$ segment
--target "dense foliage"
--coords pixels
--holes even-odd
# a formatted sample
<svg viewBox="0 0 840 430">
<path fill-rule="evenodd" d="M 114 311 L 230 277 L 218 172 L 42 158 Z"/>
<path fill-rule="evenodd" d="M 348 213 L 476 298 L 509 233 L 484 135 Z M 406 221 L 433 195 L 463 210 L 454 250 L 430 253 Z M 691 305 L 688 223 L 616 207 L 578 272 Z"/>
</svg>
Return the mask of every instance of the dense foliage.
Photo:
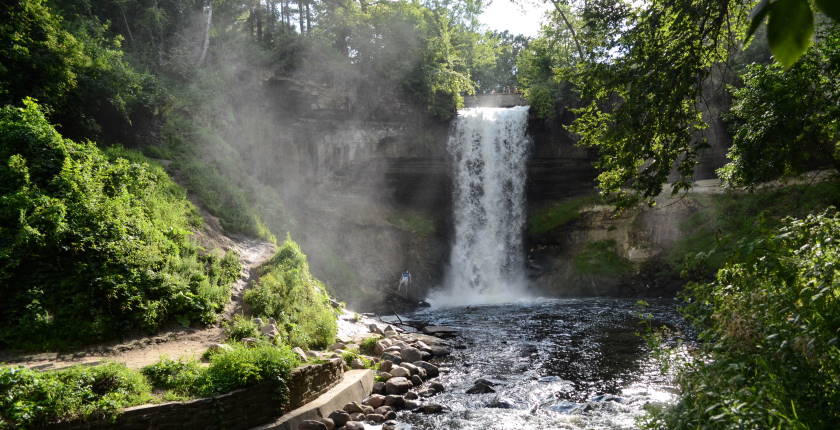
<svg viewBox="0 0 840 430">
<path fill-rule="evenodd" d="M 255 315 L 259 316 L 275 318 L 283 339 L 293 346 L 310 347 L 326 347 L 333 343 L 337 329 L 336 320 L 337 316 L 323 285 L 311 275 L 305 256 L 296 243 L 287 238 L 273 258 L 258 269 L 260 278 L 255 286 L 247 291 L 244 299 Z"/>
<path fill-rule="evenodd" d="M 111 363 L 103 365 L 91 367 L 80 366 L 53 372 L 41 372 L 21 367 L 0 367 L 0 390 L 3 394 L 0 398 L 0 429 L 27 428 L 42 426 L 51 422 L 88 418 L 100 418 L 114 415 L 121 408 L 151 401 L 151 387 L 143 376 L 118 364 Z"/>
<path fill-rule="evenodd" d="M 252 347 L 236 344 L 225 350 L 220 350 L 211 355 L 209 367 L 194 361 L 164 359 L 137 372 L 115 362 L 92 366 L 77 366 L 62 370 L 41 372 L 22 367 L 0 366 L 0 429 L 41 427 L 49 423 L 114 417 L 122 408 L 146 403 L 216 395 L 269 380 L 280 382 L 277 401 L 284 402 L 284 383 L 299 360 L 289 347 L 263 343 Z"/>
<path fill-rule="evenodd" d="M 832 167 L 840 171 L 840 98 L 840 24 L 832 24 L 818 34 L 818 41 L 804 57 L 787 71 L 777 64 L 750 64 L 742 77 L 743 86 L 733 90 L 734 102 L 728 116 L 733 134 L 733 145 L 729 153 L 730 162 L 720 174 L 730 185 L 750 185 L 784 176 L 794 176 L 816 168 Z"/>
<path fill-rule="evenodd" d="M 655 412 L 647 424 L 649 428 L 685 429 L 710 428 L 764 429 L 768 428 L 831 429 L 840 419 L 840 352 L 837 329 L 840 325 L 840 251 L 836 240 L 840 235 L 840 215 L 833 209 L 821 214 L 788 220 L 783 228 L 742 244 L 739 254 L 719 271 L 715 281 L 708 285 L 694 284 L 685 293 L 689 306 L 687 312 L 696 326 L 704 328 L 700 335 L 703 356 L 683 369 L 679 380 L 683 394 L 677 406 Z"/>
<path fill-rule="evenodd" d="M 154 330 L 175 317 L 184 323 L 210 323 L 229 298 L 229 284 L 239 276 L 239 259 L 233 252 L 223 257 L 203 252 L 190 239 L 191 231 L 202 222 L 194 207 L 186 200 L 185 192 L 171 181 L 162 169 L 141 161 L 138 155 L 114 149 L 104 153 L 90 143 L 77 143 L 62 137 L 47 121 L 39 106 L 29 99 L 21 107 L 6 106 L 0 109 L 0 244 L 0 287 L 2 291 L 0 343 L 22 347 L 64 346 L 106 339 L 133 329 Z"/>
</svg>

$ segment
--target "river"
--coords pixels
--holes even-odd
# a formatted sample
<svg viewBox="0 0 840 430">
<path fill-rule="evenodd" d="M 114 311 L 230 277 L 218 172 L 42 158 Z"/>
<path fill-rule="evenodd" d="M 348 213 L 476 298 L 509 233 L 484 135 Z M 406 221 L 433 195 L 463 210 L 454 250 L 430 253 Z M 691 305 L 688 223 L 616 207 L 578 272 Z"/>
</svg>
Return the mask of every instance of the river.
<svg viewBox="0 0 840 430">
<path fill-rule="evenodd" d="M 462 335 L 452 341 L 457 346 L 450 357 L 440 364 L 450 370 L 437 379 L 448 389 L 430 400 L 451 409 L 442 415 L 405 414 L 401 415 L 399 429 L 530 429 L 637 429 L 636 421 L 648 403 L 666 403 L 675 401 L 675 390 L 668 375 L 663 374 L 644 341 L 638 334 L 645 326 L 639 317 L 640 313 L 651 314 L 652 324 L 683 328 L 685 324 L 678 315 L 672 300 L 654 299 L 644 309 L 629 299 L 592 298 L 588 299 L 547 299 L 531 304 L 487 305 L 421 311 L 409 317 L 459 329 Z M 480 377 L 494 384 L 494 393 L 466 394 Z"/>
</svg>

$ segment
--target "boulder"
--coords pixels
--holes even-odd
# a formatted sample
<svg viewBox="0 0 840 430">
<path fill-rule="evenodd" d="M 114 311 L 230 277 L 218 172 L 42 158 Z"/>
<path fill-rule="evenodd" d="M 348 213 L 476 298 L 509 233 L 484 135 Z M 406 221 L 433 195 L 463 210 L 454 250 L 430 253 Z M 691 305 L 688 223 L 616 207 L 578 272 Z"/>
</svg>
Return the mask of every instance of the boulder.
<svg viewBox="0 0 840 430">
<path fill-rule="evenodd" d="M 424 382 L 421 377 L 417 375 L 413 375 L 412 377 L 411 375 L 411 380 L 414 386 L 421 386 L 423 383 Z"/>
<path fill-rule="evenodd" d="M 351 361 L 350 366 L 353 369 L 365 369 L 366 367 L 365 363 L 359 358 L 357 357 Z"/>
<path fill-rule="evenodd" d="M 326 425 L 320 421 L 310 420 L 305 420 L 298 425 L 298 430 L 328 430 Z"/>
<path fill-rule="evenodd" d="M 410 390 L 413 386 L 412 382 L 404 377 L 395 377 L 389 379 L 386 383 L 386 393 L 390 395 L 399 395 L 404 394 Z"/>
<path fill-rule="evenodd" d="M 437 393 L 443 392 L 445 391 L 445 387 L 441 383 L 437 382 L 432 382 L 429 386 L 429 388 Z"/>
<path fill-rule="evenodd" d="M 405 404 L 405 400 L 402 396 L 396 395 L 387 396 L 385 401 L 385 405 L 390 407 L 394 409 L 399 409 L 403 408 Z"/>
<path fill-rule="evenodd" d="M 390 346 L 389 343 L 386 343 L 387 339 L 384 339 L 377 341 L 374 346 L 373 351 L 375 355 L 380 355 Z"/>
<path fill-rule="evenodd" d="M 332 351 L 343 350 L 347 347 L 346 346 L 344 343 L 338 342 L 329 346 L 328 350 Z"/>
<path fill-rule="evenodd" d="M 425 370 L 429 378 L 433 378 L 439 376 L 440 372 L 438 367 L 428 362 L 424 361 L 417 361 L 412 364 Z"/>
<path fill-rule="evenodd" d="M 263 320 L 261 318 L 257 317 L 252 319 L 252 322 L 259 327 L 262 327 L 264 324 Z"/>
<path fill-rule="evenodd" d="M 263 326 L 262 326 L 260 330 L 261 334 L 262 334 L 270 338 L 273 338 L 279 334 L 279 330 L 275 324 L 267 324 Z"/>
<path fill-rule="evenodd" d="M 419 410 L 420 412 L 428 414 L 437 414 L 442 413 L 444 412 L 444 408 L 442 405 L 430 403 L 431 404 L 426 404 L 420 407 Z"/>
<path fill-rule="evenodd" d="M 458 336 L 460 333 L 458 330 L 451 327 L 441 326 L 427 326 L 423 328 L 423 332 L 428 335 L 444 338 L 449 338 Z"/>
<path fill-rule="evenodd" d="M 376 408 L 374 412 L 375 414 L 379 414 L 384 416 L 388 414 L 391 410 L 392 412 L 393 408 L 389 406 L 381 406 Z M 383 401 L 384 403 L 384 398 Z"/>
<path fill-rule="evenodd" d="M 415 400 L 419 398 L 418 394 L 417 393 L 413 391 L 408 391 L 404 396 L 405 399 L 410 400 Z"/>
<path fill-rule="evenodd" d="M 329 418 L 321 418 L 320 420 L 327 428 L 327 430 L 335 430 L 336 427 L 333 420 Z"/>
<path fill-rule="evenodd" d="M 354 413 L 350 414 L 350 421 L 348 421 L 348 424 L 344 424 L 349 426 L 349 423 L 355 421 L 357 422 L 361 422 L 365 420 L 365 415 L 360 412 L 356 412 L 358 413 Z"/>
<path fill-rule="evenodd" d="M 383 360 L 387 360 L 392 362 L 395 364 L 399 364 L 403 361 L 402 360 L 401 356 L 397 353 L 392 353 L 386 352 L 380 355 Z"/>
<path fill-rule="evenodd" d="M 257 339 L 252 337 L 245 337 L 247 338 L 242 338 L 241 341 L 245 346 L 252 347 L 256 345 L 257 341 Z"/>
<path fill-rule="evenodd" d="M 368 324 L 368 328 L 369 332 L 381 335 L 383 334 L 382 331 L 377 324 L 373 323 L 369 323 L 371 324 Z"/>
<path fill-rule="evenodd" d="M 342 410 L 332 412 L 328 417 L 334 422 L 337 427 L 341 427 L 345 425 L 350 419 L 350 414 Z"/>
<path fill-rule="evenodd" d="M 411 375 L 418 375 L 419 373 L 419 368 L 409 362 L 404 361 L 404 362 L 400 364 L 400 366 L 406 369 L 410 372 Z"/>
<path fill-rule="evenodd" d="M 345 430 L 365 430 L 364 425 L 362 422 L 353 420 L 355 421 L 350 421 L 345 424 Z M 363 421 L 364 417 L 362 417 Z"/>
<path fill-rule="evenodd" d="M 211 345 L 207 350 L 208 353 L 213 354 L 220 353 L 233 350 L 232 346 L 225 344 L 221 343 L 218 343 Z"/>
<path fill-rule="evenodd" d="M 306 352 L 301 348 L 300 347 L 296 347 L 292 350 L 298 358 L 302 361 L 307 361 L 309 357 L 308 356 Z"/>
<path fill-rule="evenodd" d="M 363 412 L 362 405 L 361 405 L 357 402 L 353 402 L 346 404 L 343 409 L 345 411 L 350 414 L 359 413 Z"/>
<path fill-rule="evenodd" d="M 389 411 L 389 412 L 385 414 L 386 421 L 387 420 L 393 420 L 397 418 L 397 413 L 394 411 Z"/>
<path fill-rule="evenodd" d="M 492 393 L 496 391 L 490 386 L 486 384 L 479 380 L 471 388 L 466 391 L 467 394 L 479 394 Z"/>
<path fill-rule="evenodd" d="M 398 423 L 394 421 L 386 421 L 382 426 L 382 430 L 396 430 L 397 428 Z"/>
<path fill-rule="evenodd" d="M 391 373 L 387 372 L 379 372 L 378 375 L 381 380 L 381 381 L 386 382 L 392 378 L 393 376 Z"/>
<path fill-rule="evenodd" d="M 411 376 L 411 372 L 405 368 L 404 368 L 400 366 L 393 366 L 389 373 L 394 377 L 400 377 L 407 378 Z"/>
<path fill-rule="evenodd" d="M 422 361 L 421 351 L 416 348 L 412 347 L 407 347 L 400 350 L 400 354 L 403 361 L 411 363 L 417 361 Z"/>
<path fill-rule="evenodd" d="M 374 408 L 370 406 L 366 405 L 362 405 L 362 412 L 363 414 L 368 415 L 374 413 Z"/>
<path fill-rule="evenodd" d="M 433 356 L 438 357 L 447 356 L 451 354 L 451 353 L 450 349 L 444 346 L 440 346 L 436 345 L 434 346 L 430 346 L 431 351 L 430 352 Z"/>
<path fill-rule="evenodd" d="M 385 421 L 385 419 L 384 415 L 377 414 L 373 413 L 369 414 L 366 414 L 366 421 L 373 423 L 380 423 Z"/>
<path fill-rule="evenodd" d="M 409 410 L 416 410 L 418 407 L 419 409 L 419 405 L 420 404 L 415 401 L 411 400 L 406 400 L 404 404 L 404 409 Z"/>
<path fill-rule="evenodd" d="M 385 392 L 385 383 L 383 382 L 375 382 L 372 389 L 372 392 L 376 394 L 384 394 Z"/>
<path fill-rule="evenodd" d="M 385 372 L 389 372 L 392 368 L 393 364 L 394 363 L 389 360 L 385 360 L 380 363 L 380 367 L 379 370 Z"/>
<path fill-rule="evenodd" d="M 378 408 L 385 404 L 386 397 L 383 395 L 377 394 L 373 394 L 366 399 L 361 403 L 364 405 L 370 406 L 374 408 Z"/>
</svg>

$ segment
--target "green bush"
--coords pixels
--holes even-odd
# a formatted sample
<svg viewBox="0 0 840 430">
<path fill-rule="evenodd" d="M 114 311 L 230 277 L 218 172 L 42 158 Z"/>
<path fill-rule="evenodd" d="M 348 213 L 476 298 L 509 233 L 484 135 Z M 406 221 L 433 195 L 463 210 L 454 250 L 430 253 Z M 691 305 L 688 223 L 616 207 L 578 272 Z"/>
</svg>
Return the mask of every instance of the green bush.
<svg viewBox="0 0 840 430">
<path fill-rule="evenodd" d="M 259 279 L 254 287 L 246 291 L 244 299 L 256 315 L 264 317 L 272 317 L 276 319 L 289 344 L 306 348 L 315 347 L 325 347 L 333 343 L 337 330 L 336 315 L 323 285 L 310 273 L 306 258 L 296 243 L 288 237 L 273 258 L 258 269 Z"/>
<path fill-rule="evenodd" d="M 22 108 L 7 106 L 0 109 L 0 236 L 0 328 L 0 345 L 28 348 L 63 347 L 108 339 L 130 330 L 143 329 L 152 332 L 169 320 L 176 319 L 184 323 L 211 323 L 229 298 L 229 285 L 238 277 L 241 265 L 233 252 L 222 258 L 203 251 L 190 239 L 191 233 L 202 221 L 183 190 L 170 180 L 161 167 L 144 163 L 138 154 L 122 157 L 131 153 L 117 149 L 104 153 L 90 143 L 77 143 L 63 138 L 46 120 L 38 104 L 28 99 Z"/>
<path fill-rule="evenodd" d="M 195 394 L 197 387 L 203 376 L 205 370 L 196 360 L 173 360 L 164 357 L 156 363 L 143 368 L 142 373 L 155 388 L 171 390 L 179 395 L 186 396 Z"/>
<path fill-rule="evenodd" d="M 228 392 L 232 390 L 272 379 L 285 381 L 293 368 L 299 363 L 299 359 L 287 345 L 275 346 L 266 344 L 250 347 L 235 343 L 231 351 L 225 351 L 212 356 L 210 365 L 201 378 L 196 391 L 203 395 L 214 395 Z"/>
<path fill-rule="evenodd" d="M 39 372 L 21 367 L 0 367 L 0 417 L 0 428 L 25 428 L 44 425 L 50 422 L 100 418 L 114 416 L 120 408 L 143 403 L 151 400 L 149 384 L 142 375 L 116 363 L 111 363 L 103 365 L 90 367 L 79 366 L 55 372 Z"/>
<path fill-rule="evenodd" d="M 686 314 L 700 330 L 701 357 L 684 368 L 678 379 L 683 395 L 675 406 L 653 411 L 647 423 L 648 428 L 677 429 L 758 429 L 779 428 L 802 429 L 831 429 L 840 421 L 840 352 L 838 348 L 840 313 L 840 215 L 832 209 L 820 215 L 811 215 L 801 219 L 787 219 L 779 230 L 742 243 L 736 256 L 719 271 L 714 283 L 690 285 L 684 295 L 688 303 Z"/>
<path fill-rule="evenodd" d="M 259 338 L 261 334 L 260 331 L 260 327 L 254 322 L 252 318 L 245 317 L 241 315 L 235 315 L 232 321 L 228 322 L 225 322 L 225 330 L 227 338 L 236 341 L 250 337 L 255 338 Z"/>
<path fill-rule="evenodd" d="M 359 346 L 360 352 L 367 355 L 374 355 L 374 348 L 376 344 L 381 338 L 381 336 L 373 336 L 364 338 Z"/>
</svg>

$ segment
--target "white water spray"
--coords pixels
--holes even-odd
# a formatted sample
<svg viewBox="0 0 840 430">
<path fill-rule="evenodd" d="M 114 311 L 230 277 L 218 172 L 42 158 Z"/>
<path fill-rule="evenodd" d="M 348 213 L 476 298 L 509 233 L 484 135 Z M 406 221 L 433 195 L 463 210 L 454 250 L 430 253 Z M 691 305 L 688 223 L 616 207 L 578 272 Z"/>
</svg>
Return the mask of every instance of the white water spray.
<svg viewBox="0 0 840 430">
<path fill-rule="evenodd" d="M 444 287 L 432 293 L 428 299 L 433 306 L 458 306 L 474 304 L 509 303 L 527 298 L 524 270 L 524 252 L 522 242 L 523 225 L 525 220 L 525 202 L 526 158 L 530 141 L 526 134 L 528 106 L 509 108 L 473 108 L 460 110 L 447 146 L 454 159 L 454 209 L 455 237 Z"/>
</svg>

